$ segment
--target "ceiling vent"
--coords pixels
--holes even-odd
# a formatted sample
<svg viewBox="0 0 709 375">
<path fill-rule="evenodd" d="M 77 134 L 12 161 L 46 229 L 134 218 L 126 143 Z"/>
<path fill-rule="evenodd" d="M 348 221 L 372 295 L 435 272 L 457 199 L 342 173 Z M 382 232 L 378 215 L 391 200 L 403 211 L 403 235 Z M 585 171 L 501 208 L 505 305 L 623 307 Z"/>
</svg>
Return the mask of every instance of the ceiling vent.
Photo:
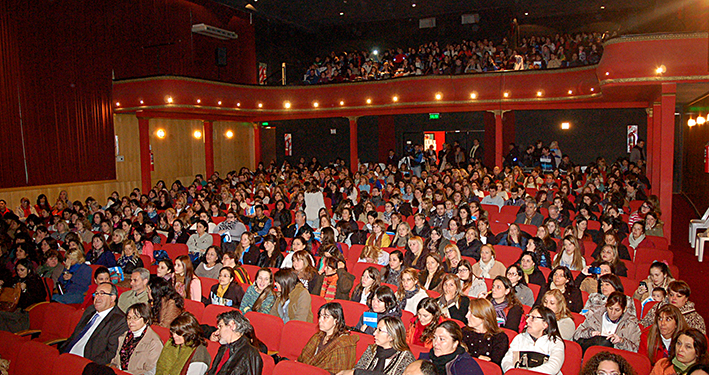
<svg viewBox="0 0 709 375">
<path fill-rule="evenodd" d="M 192 25 L 192 32 L 206 36 L 216 38 L 222 40 L 238 39 L 238 35 L 231 31 L 226 30 L 212 26 L 207 25 L 203 24 L 198 24 Z"/>
</svg>

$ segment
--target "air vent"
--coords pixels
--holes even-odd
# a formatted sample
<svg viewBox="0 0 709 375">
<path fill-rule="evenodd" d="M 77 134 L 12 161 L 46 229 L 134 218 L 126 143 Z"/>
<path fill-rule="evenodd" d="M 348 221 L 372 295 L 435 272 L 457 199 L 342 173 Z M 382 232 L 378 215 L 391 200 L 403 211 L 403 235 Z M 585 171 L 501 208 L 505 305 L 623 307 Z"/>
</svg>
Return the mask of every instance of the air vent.
<svg viewBox="0 0 709 375">
<path fill-rule="evenodd" d="M 238 39 L 238 35 L 234 32 L 211 26 L 203 24 L 196 24 L 192 26 L 192 32 L 206 36 L 216 38 L 222 40 Z"/>
</svg>

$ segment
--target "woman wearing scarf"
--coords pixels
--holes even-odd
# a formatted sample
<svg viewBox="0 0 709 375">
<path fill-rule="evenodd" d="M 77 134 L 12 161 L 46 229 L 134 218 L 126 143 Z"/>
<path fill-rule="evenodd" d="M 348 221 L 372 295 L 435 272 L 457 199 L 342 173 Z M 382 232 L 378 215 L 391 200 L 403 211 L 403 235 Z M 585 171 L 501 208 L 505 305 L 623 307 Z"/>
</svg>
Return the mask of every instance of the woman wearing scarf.
<svg viewBox="0 0 709 375">
<path fill-rule="evenodd" d="M 650 375 L 683 375 L 688 374 L 691 367 L 696 364 L 707 364 L 709 359 L 707 353 L 707 337 L 698 330 L 691 328 L 680 332 L 673 341 L 669 357 L 661 359 L 655 365 Z"/>
<path fill-rule="evenodd" d="M 445 274 L 442 279 L 439 290 L 441 291 L 441 295 L 437 300 L 437 301 L 441 307 L 443 313 L 446 317 L 460 321 L 467 324 L 467 320 L 466 315 L 468 314 L 470 299 L 466 296 L 462 294 L 462 284 L 460 279 L 457 275 L 451 274 Z"/>
<path fill-rule="evenodd" d="M 421 300 L 428 297 L 427 293 L 419 284 L 418 271 L 413 268 L 407 268 L 401 272 L 399 283 L 399 287 L 396 294 L 401 309 L 416 314 L 418 305 Z"/>
<path fill-rule="evenodd" d="M 437 374 L 444 375 L 483 375 L 483 371 L 474 359 L 467 353 L 466 348 L 462 341 L 463 335 L 461 330 L 457 323 L 450 321 L 445 321 L 436 328 L 434 335 L 434 342 L 433 347 L 429 353 L 429 356 L 436 369 Z"/>
<path fill-rule="evenodd" d="M 444 318 L 443 314 L 439 305 L 434 298 L 428 297 L 419 302 L 417 311 L 408 328 L 406 338 L 406 342 L 410 345 L 416 345 L 432 349 L 434 332 L 438 324 L 442 322 Z"/>
<path fill-rule="evenodd" d="M 202 375 L 206 373 L 211 362 L 211 358 L 207 350 L 205 340 L 202 336 L 202 330 L 196 318 L 190 312 L 184 312 L 171 322 L 170 327 L 171 337 L 164 346 L 157 362 L 155 375 L 195 374 Z"/>
<path fill-rule="evenodd" d="M 139 303 L 131 306 L 127 309 L 126 316 L 129 331 L 123 335 L 118 340 L 118 350 L 110 365 L 111 366 L 135 375 L 142 374 L 149 374 L 155 370 L 158 359 L 163 348 L 163 344 L 159 336 L 150 328 L 151 320 L 151 314 L 149 306 L 144 303 Z"/>
<path fill-rule="evenodd" d="M 553 269 L 549 275 L 547 284 L 540 289 L 535 305 L 542 305 L 543 301 L 543 297 L 546 292 L 553 289 L 558 289 L 563 295 L 570 310 L 577 313 L 581 312 L 584 305 L 581 292 L 574 284 L 573 276 L 570 270 L 563 266 L 558 266 Z"/>
<path fill-rule="evenodd" d="M 516 295 L 511 282 L 504 276 L 497 276 L 493 281 L 492 289 L 487 298 L 492 303 L 496 313 L 498 323 L 501 327 L 509 329 L 520 333 L 520 325 L 523 312 L 523 307 Z"/>
<path fill-rule="evenodd" d="M 340 304 L 335 302 L 330 302 L 321 306 L 318 312 L 318 332 L 314 334 L 306 344 L 297 360 L 302 363 L 321 368 L 331 373 L 337 373 L 344 370 L 353 368 L 356 362 L 356 347 L 359 337 L 350 333 L 345 325 L 344 317 L 344 313 Z"/>
<path fill-rule="evenodd" d="M 621 243 L 627 247 L 631 248 L 636 251 L 639 248 L 650 248 L 654 249 L 655 245 L 650 239 L 646 238 L 645 229 L 645 223 L 644 219 L 639 221 L 635 222 L 632 226 L 631 232 Z"/>
<path fill-rule="evenodd" d="M 494 278 L 498 276 L 504 276 L 506 272 L 505 266 L 500 262 L 495 259 L 496 254 L 492 245 L 488 244 L 482 246 L 480 254 L 480 261 L 474 264 L 472 268 L 472 271 L 477 278 Z"/>
<path fill-rule="evenodd" d="M 405 340 L 406 331 L 400 319 L 393 317 L 387 316 L 382 318 L 378 321 L 377 328 L 374 334 L 375 344 L 369 346 L 357 363 L 353 370 L 345 370 L 341 371 L 336 375 L 402 375 L 407 366 L 415 360 Z"/>
<path fill-rule="evenodd" d="M 349 296 L 354 283 L 355 277 L 344 269 L 338 267 L 338 260 L 331 257 L 323 257 L 324 268 L 323 273 L 317 276 L 311 290 L 311 294 L 319 295 L 329 301 L 334 299 L 349 300 Z"/>
</svg>

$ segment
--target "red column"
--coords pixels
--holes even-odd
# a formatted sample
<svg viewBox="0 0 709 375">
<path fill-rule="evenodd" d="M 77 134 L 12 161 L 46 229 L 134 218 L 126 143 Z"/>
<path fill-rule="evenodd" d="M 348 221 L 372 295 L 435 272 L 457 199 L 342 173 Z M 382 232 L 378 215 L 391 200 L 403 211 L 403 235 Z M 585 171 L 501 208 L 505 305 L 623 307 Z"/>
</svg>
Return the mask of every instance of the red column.
<svg viewBox="0 0 709 375">
<path fill-rule="evenodd" d="M 659 196 L 662 213 L 662 219 L 664 222 L 664 236 L 671 242 L 672 214 L 672 208 L 674 169 L 675 127 L 676 83 L 662 83 L 661 112 L 661 137 L 656 139 L 662 139 L 662 146 L 660 156 L 661 171 L 660 192 Z"/>
<path fill-rule="evenodd" d="M 495 165 L 501 167 L 503 163 L 504 154 L 503 136 L 503 110 L 494 110 L 495 120 Z"/>
<path fill-rule="evenodd" d="M 655 170 L 652 166 L 654 156 L 652 151 L 654 142 L 653 131 L 653 108 L 646 108 L 647 118 L 646 126 L 647 130 L 645 149 L 646 155 L 647 156 L 645 165 L 646 175 L 652 185 L 653 179 L 653 174 Z"/>
<path fill-rule="evenodd" d="M 214 144 L 213 125 L 213 121 L 203 121 L 203 134 L 205 146 L 205 160 L 206 174 L 205 178 L 209 179 L 214 173 Z"/>
<path fill-rule="evenodd" d="M 150 145 L 149 122 L 149 118 L 145 117 L 138 117 L 139 133 L 140 160 L 141 172 L 141 193 L 146 195 L 152 186 L 151 175 L 151 154 Z"/>
<path fill-rule="evenodd" d="M 662 120 L 662 107 L 660 101 L 653 103 L 653 121 L 652 136 L 653 140 L 652 145 L 652 150 L 648 149 L 648 154 L 653 154 L 652 164 L 649 166 L 653 171 L 651 182 L 653 186 L 652 189 L 653 194 L 659 195 L 660 191 L 661 171 L 661 145 L 663 144 L 661 136 Z"/>
<path fill-rule="evenodd" d="M 357 126 L 357 116 L 348 117 L 349 121 L 350 139 L 350 164 L 352 172 L 354 173 L 357 171 L 359 163 L 358 160 L 358 149 Z"/>
<path fill-rule="evenodd" d="M 254 125 L 254 171 L 257 167 L 262 160 L 261 143 L 261 129 L 257 122 Z"/>
</svg>

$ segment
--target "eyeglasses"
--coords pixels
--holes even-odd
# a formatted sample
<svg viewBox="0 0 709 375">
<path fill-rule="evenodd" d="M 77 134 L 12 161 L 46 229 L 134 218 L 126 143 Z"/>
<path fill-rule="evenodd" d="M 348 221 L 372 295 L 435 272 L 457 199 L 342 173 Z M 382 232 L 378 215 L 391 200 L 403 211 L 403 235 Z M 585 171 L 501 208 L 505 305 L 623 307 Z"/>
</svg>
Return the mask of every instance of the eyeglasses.
<svg viewBox="0 0 709 375">
<path fill-rule="evenodd" d="M 108 293 L 104 292 L 100 291 L 102 292 L 97 292 L 93 293 L 93 296 L 94 298 L 98 296 L 108 296 L 113 295 L 112 293 Z"/>
<path fill-rule="evenodd" d="M 543 317 L 539 316 L 528 315 L 527 318 L 528 319 L 532 320 L 532 321 L 536 319 L 544 320 L 543 319 Z"/>
<path fill-rule="evenodd" d="M 602 371 L 597 371 L 596 370 L 595 375 L 623 375 L 619 372 L 615 371 L 610 372 L 606 372 L 601 370 Z"/>
<path fill-rule="evenodd" d="M 143 318 L 139 316 L 126 316 L 126 319 L 129 321 L 137 321 Z"/>
</svg>

